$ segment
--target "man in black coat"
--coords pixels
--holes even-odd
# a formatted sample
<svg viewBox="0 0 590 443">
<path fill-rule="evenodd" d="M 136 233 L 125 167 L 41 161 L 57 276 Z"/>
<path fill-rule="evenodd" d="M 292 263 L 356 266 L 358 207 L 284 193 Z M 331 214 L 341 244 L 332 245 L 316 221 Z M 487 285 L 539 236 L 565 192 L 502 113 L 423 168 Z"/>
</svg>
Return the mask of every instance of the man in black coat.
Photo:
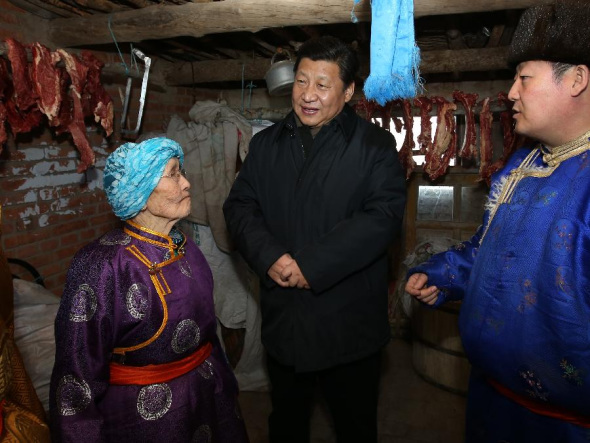
<svg viewBox="0 0 590 443">
<path fill-rule="evenodd" d="M 336 38 L 323 37 L 304 43 L 298 53 L 292 97 L 293 111 L 283 120 L 252 137 L 247 157 L 224 205 L 227 226 L 240 252 L 261 279 L 262 340 L 266 349 L 273 410 L 268 421 L 271 443 L 309 442 L 310 407 L 316 383 L 320 386 L 334 420 L 338 442 L 377 442 L 377 405 L 381 350 L 390 338 L 387 310 L 388 278 L 387 248 L 400 232 L 405 204 L 405 175 L 398 161 L 394 137 L 388 132 L 360 118 L 347 103 L 352 97 L 359 63 L 354 51 Z"/>
</svg>

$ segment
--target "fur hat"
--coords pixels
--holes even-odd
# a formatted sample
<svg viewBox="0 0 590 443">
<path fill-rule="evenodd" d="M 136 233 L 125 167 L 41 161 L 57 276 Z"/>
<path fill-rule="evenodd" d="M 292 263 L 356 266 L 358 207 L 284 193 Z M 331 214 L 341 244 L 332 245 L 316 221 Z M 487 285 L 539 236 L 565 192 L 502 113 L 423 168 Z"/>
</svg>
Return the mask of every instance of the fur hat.
<svg viewBox="0 0 590 443">
<path fill-rule="evenodd" d="M 511 43 L 508 54 L 508 63 L 514 67 L 523 61 L 538 60 L 566 63 L 577 65 L 582 64 L 590 66 L 590 34 L 587 29 L 590 24 L 590 0 L 556 0 L 555 5 L 539 5 L 531 7 L 522 14 Z"/>
</svg>

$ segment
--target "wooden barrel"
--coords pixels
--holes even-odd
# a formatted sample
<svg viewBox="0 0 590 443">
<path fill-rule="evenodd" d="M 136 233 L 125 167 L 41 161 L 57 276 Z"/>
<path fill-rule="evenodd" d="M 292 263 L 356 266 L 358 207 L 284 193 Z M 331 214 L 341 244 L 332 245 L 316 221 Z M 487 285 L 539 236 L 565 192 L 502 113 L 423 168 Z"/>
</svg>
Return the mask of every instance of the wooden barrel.
<svg viewBox="0 0 590 443">
<path fill-rule="evenodd" d="M 460 303 L 450 302 L 435 310 L 419 306 L 417 302 L 413 308 L 411 321 L 413 342 L 412 347 L 412 361 L 415 371 L 428 382 L 446 390 L 463 395 L 467 393 L 470 365 L 464 353 L 458 329 L 458 316 Z"/>
</svg>

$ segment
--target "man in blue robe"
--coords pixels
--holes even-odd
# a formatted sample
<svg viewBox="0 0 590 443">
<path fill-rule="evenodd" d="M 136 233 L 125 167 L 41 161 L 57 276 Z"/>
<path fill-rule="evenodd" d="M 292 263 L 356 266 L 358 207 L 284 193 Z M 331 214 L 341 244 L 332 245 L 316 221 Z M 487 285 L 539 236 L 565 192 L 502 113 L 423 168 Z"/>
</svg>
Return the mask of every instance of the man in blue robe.
<svg viewBox="0 0 590 443">
<path fill-rule="evenodd" d="M 433 257 L 427 262 L 410 270 L 406 291 L 425 304 L 436 307 L 449 300 L 462 300 L 459 325 L 465 351 L 472 365 L 467 407 L 466 442 L 586 442 L 590 440 L 590 84 L 590 39 L 587 29 L 590 18 L 590 3 L 583 0 L 559 0 L 555 5 L 538 5 L 527 10 L 521 18 L 509 50 L 509 62 L 516 67 L 516 76 L 508 97 L 514 102 L 515 131 L 537 141 L 532 145 L 518 150 L 503 169 L 494 175 L 482 225 L 472 239 Z"/>
</svg>

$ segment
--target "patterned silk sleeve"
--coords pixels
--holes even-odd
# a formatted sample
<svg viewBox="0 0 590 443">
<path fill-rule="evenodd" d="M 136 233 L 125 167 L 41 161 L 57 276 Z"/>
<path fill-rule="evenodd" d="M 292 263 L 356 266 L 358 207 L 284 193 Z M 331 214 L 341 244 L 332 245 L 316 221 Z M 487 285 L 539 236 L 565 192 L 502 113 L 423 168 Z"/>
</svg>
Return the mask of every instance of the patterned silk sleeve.
<svg viewBox="0 0 590 443">
<path fill-rule="evenodd" d="M 514 153 L 504 168 L 493 174 L 491 186 L 483 217 L 483 222 L 471 239 L 451 248 L 445 252 L 434 255 L 427 261 L 409 270 L 408 277 L 415 273 L 424 273 L 428 275 L 428 285 L 436 285 L 440 291 L 437 301 L 433 306 L 425 305 L 434 309 L 447 301 L 456 301 L 464 298 L 474 261 L 481 243 L 490 223 L 490 210 L 497 202 L 498 194 L 507 177 L 514 168 L 519 165 L 522 160 L 530 152 L 530 148 L 523 148 Z"/>
<path fill-rule="evenodd" d="M 108 387 L 110 354 L 113 348 L 113 312 L 114 294 L 116 285 L 112 262 L 109 252 L 116 248 L 98 247 L 92 244 L 81 250 L 74 258 L 68 273 L 67 280 L 55 324 L 56 346 L 56 357 L 51 381 L 50 404 L 51 426 L 54 441 L 101 441 L 102 417 L 96 405 Z"/>
<path fill-rule="evenodd" d="M 436 285 L 440 291 L 437 301 L 432 307 L 436 308 L 447 301 L 454 300 L 462 300 L 465 294 L 465 290 L 469 279 L 474 260 L 478 250 L 483 226 L 480 226 L 475 235 L 468 241 L 463 242 L 455 246 L 444 252 L 434 255 L 427 261 L 409 270 L 407 275 L 409 276 L 415 273 L 423 273 L 428 275 L 428 285 Z"/>
</svg>

